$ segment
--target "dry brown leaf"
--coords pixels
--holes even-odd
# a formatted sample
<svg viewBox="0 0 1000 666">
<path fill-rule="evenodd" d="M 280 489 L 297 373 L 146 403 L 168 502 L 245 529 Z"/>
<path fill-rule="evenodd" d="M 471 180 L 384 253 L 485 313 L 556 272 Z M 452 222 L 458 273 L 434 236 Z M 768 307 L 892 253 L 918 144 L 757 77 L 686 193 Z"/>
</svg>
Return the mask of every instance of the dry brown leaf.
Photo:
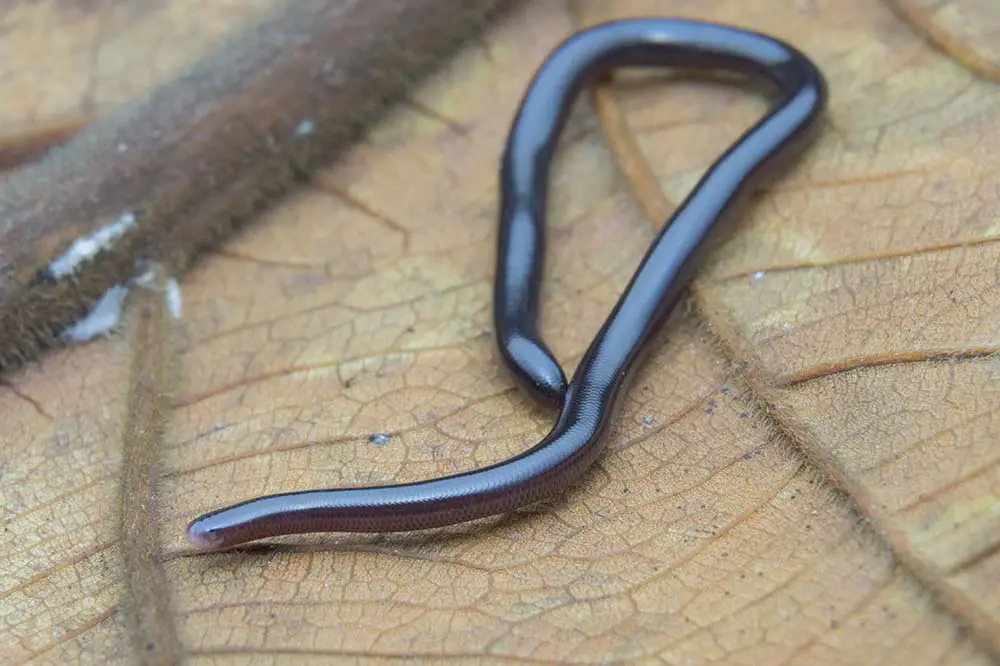
<svg viewBox="0 0 1000 666">
<path fill-rule="evenodd" d="M 1000 51 L 997 39 L 1000 34 L 1000 6 L 990 0 L 885 0 L 903 20 L 907 22 L 930 42 L 962 65 L 979 75 L 1000 82 Z"/>
<path fill-rule="evenodd" d="M 520 660 L 551 663 L 989 663 L 1000 613 L 996 398 L 994 236 L 997 216 L 996 89 L 930 45 L 886 6 L 861 0 L 821 3 L 787 0 L 582 3 L 579 15 L 546 0 L 530 3 L 469 48 L 358 147 L 186 275 L 176 403 L 158 450 L 164 475 L 156 498 L 170 618 L 159 619 L 194 663 L 264 663 L 376 658 Z M 788 37 L 815 58 L 830 79 L 831 107 L 824 136 L 795 172 L 767 192 L 695 282 L 693 305 L 674 316 L 667 340 L 641 370 L 609 440 L 609 452 L 578 490 L 531 511 L 423 534 L 287 538 L 261 551 L 193 556 L 182 541 L 183 524 L 199 512 L 265 492 L 424 478 L 487 464 L 522 450 L 545 432 L 553 415 L 533 408 L 503 374 L 493 348 L 489 307 L 495 228 L 497 159 L 513 109 L 535 67 L 578 19 L 666 12 L 722 20 Z M 0 572 L 0 662 L 131 662 L 144 624 L 124 567 L 139 546 L 118 537 L 123 435 L 138 399 L 172 389 L 168 382 L 138 391 L 132 359 L 163 352 L 136 311 L 126 335 L 54 353 L 4 378 L 0 393 L 5 557 Z M 544 329 L 561 359 L 575 364 L 652 237 L 589 107 L 575 113 L 555 171 Z M 679 201 L 704 168 L 764 107 L 745 92 L 703 84 L 670 82 L 621 90 L 617 100 L 668 200 Z M 17 7 L 67 35 L 94 17 L 74 5 L 26 3 Z M 203 20 L 192 6 L 176 3 L 127 16 L 184 28 Z M 53 112 L 40 104 L 9 121 L 29 127 L 89 109 L 82 93 Z M 18 61 L 19 76 L 45 79 L 38 55 Z M 108 32 L 78 35 L 82 51 L 101 53 Z M 0 42 L 35 40 L 14 22 Z M 143 76 L 100 79 L 102 91 Z M 122 52 L 153 48 L 139 38 Z"/>
</svg>

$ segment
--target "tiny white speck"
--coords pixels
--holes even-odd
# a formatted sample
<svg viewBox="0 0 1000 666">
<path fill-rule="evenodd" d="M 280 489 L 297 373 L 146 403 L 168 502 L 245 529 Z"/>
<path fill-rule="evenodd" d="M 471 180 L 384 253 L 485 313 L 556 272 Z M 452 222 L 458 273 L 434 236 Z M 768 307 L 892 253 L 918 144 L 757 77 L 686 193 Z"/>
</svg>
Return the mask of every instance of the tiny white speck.
<svg viewBox="0 0 1000 666">
<path fill-rule="evenodd" d="M 119 153 L 123 153 L 127 151 L 128 149 L 128 144 L 127 144 L 123 142 L 117 145 L 117 149 Z"/>
<path fill-rule="evenodd" d="M 86 316 L 65 330 L 62 335 L 66 339 L 72 342 L 84 342 L 99 335 L 107 336 L 118 323 L 124 299 L 128 292 L 127 288 L 121 285 L 117 285 L 107 290 L 91 309 Z"/>
<path fill-rule="evenodd" d="M 104 226 L 85 236 L 74 241 L 67 252 L 49 263 L 48 269 L 50 276 L 54 279 L 59 279 L 74 274 L 82 264 L 94 258 L 98 253 L 109 248 L 120 237 L 136 225 L 136 216 L 130 212 L 122 215 L 116 221 Z"/>
<path fill-rule="evenodd" d="M 180 319 L 182 312 L 182 298 L 180 288 L 176 279 L 172 278 L 167 278 L 165 285 L 165 299 L 168 312 L 175 319 Z"/>
<path fill-rule="evenodd" d="M 764 278 L 765 274 L 763 271 L 756 271 L 752 276 L 750 280 L 752 284 L 760 282 Z"/>
<path fill-rule="evenodd" d="M 368 441 L 376 446 L 385 446 L 390 441 L 390 437 L 388 435 L 377 433 L 369 436 Z"/>
<path fill-rule="evenodd" d="M 643 422 L 645 425 L 649 425 L 654 424 L 655 420 L 653 416 L 647 416 L 643 418 Z"/>
<path fill-rule="evenodd" d="M 152 285 L 155 279 L 156 275 L 154 268 L 150 267 L 145 270 L 145 271 L 132 279 L 138 285 L 146 287 Z"/>
<path fill-rule="evenodd" d="M 302 137 L 307 136 L 315 131 L 315 122 L 311 120 L 304 120 L 295 128 L 294 133 L 296 137 Z"/>
</svg>

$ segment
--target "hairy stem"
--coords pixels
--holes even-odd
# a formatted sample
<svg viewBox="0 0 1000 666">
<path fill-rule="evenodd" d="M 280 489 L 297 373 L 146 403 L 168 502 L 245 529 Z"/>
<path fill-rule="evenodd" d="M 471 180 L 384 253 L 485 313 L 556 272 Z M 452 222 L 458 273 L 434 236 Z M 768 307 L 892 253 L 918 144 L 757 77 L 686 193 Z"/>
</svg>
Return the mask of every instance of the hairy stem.
<svg viewBox="0 0 1000 666">
<path fill-rule="evenodd" d="M 329 158 L 345 147 L 388 101 L 405 92 L 413 79 L 449 53 L 510 0 L 296 0 L 224 44 L 186 74 L 96 122 L 39 161 L 12 172 L 0 185 L 0 370 L 15 366 L 52 342 L 108 288 L 132 278 L 140 264 L 156 261 L 175 273 L 185 268 L 200 249 L 215 241 L 320 160 Z"/>
<path fill-rule="evenodd" d="M 133 357 L 129 372 L 128 399 L 122 432 L 123 459 L 120 488 L 120 543 L 124 568 L 123 596 L 120 607 L 136 663 L 154 665 L 180 663 L 181 651 L 169 605 L 169 589 L 159 554 L 159 528 L 157 494 L 159 471 L 157 456 L 162 447 L 169 414 L 169 403 L 175 382 L 174 323 L 166 298 L 166 283 L 163 271 L 153 269 L 145 285 L 135 289 L 129 298 L 128 316 L 131 347 Z"/>
</svg>

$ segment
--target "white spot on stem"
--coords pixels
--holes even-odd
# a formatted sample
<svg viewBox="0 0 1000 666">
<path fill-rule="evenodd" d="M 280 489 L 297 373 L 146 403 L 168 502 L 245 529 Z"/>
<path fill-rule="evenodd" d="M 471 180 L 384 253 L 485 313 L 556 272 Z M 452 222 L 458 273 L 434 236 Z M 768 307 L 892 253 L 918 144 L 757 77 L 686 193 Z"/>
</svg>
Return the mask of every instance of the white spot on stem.
<svg viewBox="0 0 1000 666">
<path fill-rule="evenodd" d="M 120 318 L 124 300 L 131 286 L 161 291 L 155 284 L 157 273 L 156 268 L 150 267 L 124 284 L 114 286 L 107 290 L 84 317 L 63 331 L 61 335 L 64 340 L 75 343 L 82 343 L 100 335 L 108 336 L 117 325 Z M 178 280 L 169 276 L 164 282 L 162 289 L 165 305 L 170 316 L 175 319 L 180 319 L 182 312 L 182 297 Z"/>
<path fill-rule="evenodd" d="M 314 120 L 304 120 L 295 128 L 294 133 L 296 137 L 304 137 L 313 133 L 316 127 Z"/>
<path fill-rule="evenodd" d="M 116 240 L 136 225 L 136 216 L 130 212 L 122 215 L 114 222 L 98 229 L 88 235 L 74 241 L 67 252 L 51 262 L 48 267 L 49 274 L 54 279 L 60 279 L 75 274 L 81 265 L 93 259 L 98 253 L 111 247 Z"/>
<path fill-rule="evenodd" d="M 108 335 L 118 323 L 124 299 L 128 292 L 127 286 L 117 285 L 107 290 L 91 309 L 86 316 L 65 330 L 62 335 L 67 340 L 74 342 L 84 342 L 99 335 Z"/>
<path fill-rule="evenodd" d="M 171 277 L 166 280 L 165 285 L 165 296 L 166 306 L 170 316 L 176 319 L 180 319 L 182 312 L 182 297 L 179 285 L 176 279 Z"/>
</svg>

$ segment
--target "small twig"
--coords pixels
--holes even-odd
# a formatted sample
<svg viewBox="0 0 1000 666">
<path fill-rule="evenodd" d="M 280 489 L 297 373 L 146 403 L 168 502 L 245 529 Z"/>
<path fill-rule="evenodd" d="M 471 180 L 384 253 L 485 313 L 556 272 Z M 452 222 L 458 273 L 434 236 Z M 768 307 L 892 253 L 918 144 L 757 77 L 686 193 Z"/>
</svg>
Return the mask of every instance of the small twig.
<svg viewBox="0 0 1000 666">
<path fill-rule="evenodd" d="M 132 647 L 135 662 L 142 664 L 175 664 L 180 662 L 181 646 L 176 633 L 169 602 L 169 587 L 160 557 L 157 487 L 160 475 L 157 457 L 163 446 L 163 440 L 170 412 L 170 399 L 176 376 L 175 357 L 171 348 L 175 340 L 176 312 L 172 314 L 163 269 L 153 269 L 145 286 L 137 286 L 130 295 L 127 318 L 133 356 L 129 373 L 128 398 L 121 437 L 122 459 L 119 532 L 124 572 L 123 597 L 119 605 Z"/>
</svg>

